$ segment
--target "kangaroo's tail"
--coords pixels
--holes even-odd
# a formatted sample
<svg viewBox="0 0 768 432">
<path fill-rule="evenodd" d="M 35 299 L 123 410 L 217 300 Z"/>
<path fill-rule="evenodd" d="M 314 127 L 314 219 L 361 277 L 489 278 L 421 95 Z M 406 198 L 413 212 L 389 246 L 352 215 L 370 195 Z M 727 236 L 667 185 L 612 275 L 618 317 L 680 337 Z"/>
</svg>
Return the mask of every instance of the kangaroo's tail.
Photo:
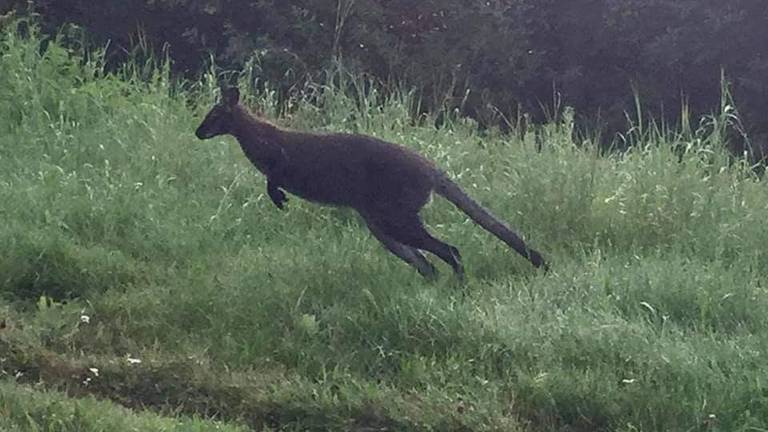
<svg viewBox="0 0 768 432">
<path fill-rule="evenodd" d="M 440 172 L 438 174 L 435 186 L 435 192 L 444 197 L 466 213 L 475 222 L 493 234 L 531 262 L 537 268 L 542 267 L 548 270 L 548 266 L 539 252 L 526 246 L 523 240 L 507 225 L 474 200 L 444 173 Z"/>
</svg>

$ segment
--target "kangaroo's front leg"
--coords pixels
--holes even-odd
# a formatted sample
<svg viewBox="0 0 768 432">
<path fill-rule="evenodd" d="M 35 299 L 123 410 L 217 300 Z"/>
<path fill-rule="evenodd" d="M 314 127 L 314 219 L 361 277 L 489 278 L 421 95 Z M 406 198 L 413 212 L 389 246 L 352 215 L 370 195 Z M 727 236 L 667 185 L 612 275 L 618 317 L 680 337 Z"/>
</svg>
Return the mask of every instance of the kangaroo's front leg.
<svg viewBox="0 0 768 432">
<path fill-rule="evenodd" d="M 284 209 L 284 204 L 289 200 L 285 194 L 277 185 L 273 180 L 267 179 L 267 191 L 269 196 L 272 201 L 278 208 L 282 210 Z"/>
</svg>

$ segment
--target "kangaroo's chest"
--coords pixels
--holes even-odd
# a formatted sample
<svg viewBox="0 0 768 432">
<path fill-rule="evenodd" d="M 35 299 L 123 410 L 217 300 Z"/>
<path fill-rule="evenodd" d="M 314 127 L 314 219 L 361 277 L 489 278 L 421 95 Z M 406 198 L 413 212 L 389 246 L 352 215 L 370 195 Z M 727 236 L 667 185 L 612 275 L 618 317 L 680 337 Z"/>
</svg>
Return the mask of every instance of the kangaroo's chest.
<svg viewBox="0 0 768 432">
<path fill-rule="evenodd" d="M 269 178 L 273 178 L 278 173 L 286 168 L 287 163 L 287 158 L 284 151 L 278 148 L 267 151 L 257 146 L 241 146 L 242 150 L 249 161 L 262 173 Z"/>
</svg>

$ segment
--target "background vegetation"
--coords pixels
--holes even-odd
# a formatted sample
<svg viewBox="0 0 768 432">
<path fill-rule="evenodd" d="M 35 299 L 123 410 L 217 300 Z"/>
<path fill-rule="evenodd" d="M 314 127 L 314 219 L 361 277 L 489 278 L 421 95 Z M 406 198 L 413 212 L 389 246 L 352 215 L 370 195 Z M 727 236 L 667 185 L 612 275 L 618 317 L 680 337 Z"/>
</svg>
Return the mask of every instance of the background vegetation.
<svg viewBox="0 0 768 432">
<path fill-rule="evenodd" d="M 251 168 L 231 139 L 197 142 L 192 131 L 215 98 L 216 75 L 206 72 L 199 81 L 173 82 L 168 63 L 132 61 L 107 73 L 105 53 L 73 48 L 70 32 L 55 40 L 45 39 L 29 24 L 7 24 L 0 38 L 0 428 L 11 431 L 254 430 L 624 431 L 651 430 L 747 431 L 768 429 L 767 369 L 768 321 L 766 292 L 768 189 L 744 161 L 730 158 L 723 141 L 734 114 L 726 94 L 720 111 L 693 128 L 664 131 L 646 123 L 635 123 L 628 152 L 602 155 L 593 141 L 573 143 L 570 112 L 543 127 L 538 143 L 530 127 L 503 134 L 494 128 L 479 132 L 474 121 L 446 116 L 438 129 L 432 115 L 413 120 L 414 92 L 384 92 L 365 79 L 339 72 L 325 85 L 310 86 L 310 95 L 281 101 L 292 109 L 279 122 L 305 129 L 364 132 L 415 148 L 440 163 L 472 194 L 524 233 L 554 264 L 550 274 L 539 273 L 439 198 L 425 212 L 431 227 L 463 250 L 469 277 L 465 286 L 457 285 L 443 265 L 443 278 L 431 285 L 383 250 L 349 211 L 322 208 L 293 198 L 286 213 L 275 210 L 264 193 L 264 179 Z M 255 65 L 240 77 L 250 104 L 272 115 L 279 110 L 277 92 L 270 83 L 254 87 Z"/>
<path fill-rule="evenodd" d="M 629 129 L 624 112 L 635 113 L 633 91 L 639 92 L 647 115 L 679 125 L 683 104 L 695 117 L 718 110 L 719 84 L 723 69 L 731 81 L 744 128 L 733 131 L 731 143 L 735 151 L 754 150 L 758 159 L 768 142 L 768 80 L 768 25 L 768 4 L 762 0 L 574 0 L 566 2 L 553 0 L 306 0 L 284 1 L 265 0 L 246 2 L 227 0 L 147 0 L 127 2 L 120 0 L 35 0 L 35 7 L 53 32 L 65 23 L 77 23 L 110 44 L 108 62 L 121 61 L 139 39 L 157 49 L 167 48 L 179 73 L 196 75 L 212 54 L 220 66 L 239 67 L 257 54 L 260 60 L 259 77 L 280 87 L 284 93 L 309 81 L 318 81 L 333 57 L 343 56 L 346 66 L 386 81 L 403 82 L 421 92 L 423 106 L 429 110 L 457 108 L 486 125 L 505 125 L 528 113 L 537 124 L 557 114 L 565 106 L 576 107 L 576 121 L 590 131 L 602 124 L 607 142 Z M 751 140 L 744 141 L 741 132 L 746 132 Z M 10 4 L 24 1 L 5 0 Z"/>
</svg>

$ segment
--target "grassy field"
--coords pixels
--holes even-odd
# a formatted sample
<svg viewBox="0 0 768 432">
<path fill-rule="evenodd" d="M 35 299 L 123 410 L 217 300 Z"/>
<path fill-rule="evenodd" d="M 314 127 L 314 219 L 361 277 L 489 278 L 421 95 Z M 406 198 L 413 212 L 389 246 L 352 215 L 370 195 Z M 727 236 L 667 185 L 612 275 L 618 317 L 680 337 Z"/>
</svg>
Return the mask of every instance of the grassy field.
<svg viewBox="0 0 768 432">
<path fill-rule="evenodd" d="M 461 249 L 468 270 L 467 284 L 459 285 L 442 262 L 440 280 L 430 283 L 382 249 L 351 211 L 316 206 L 293 197 L 283 213 L 266 198 L 265 179 L 249 165 L 231 138 L 199 142 L 192 133 L 216 94 L 212 77 L 180 86 L 170 82 L 161 64 L 131 64 L 118 74 L 103 74 L 99 53 L 73 53 L 54 41 L 41 51 L 38 36 L 22 37 L 6 29 L 0 45 L 0 427 L 9 431 L 243 431 L 248 430 L 453 431 L 768 431 L 768 298 L 764 281 L 768 271 L 768 186 L 739 161 L 728 160 L 721 137 L 730 108 L 695 128 L 664 136 L 641 122 L 630 137 L 636 147 L 623 154 L 600 154 L 591 143 L 573 144 L 568 117 L 544 127 L 540 152 L 531 132 L 506 137 L 494 131 L 479 133 L 470 121 L 454 120 L 437 129 L 408 119 L 409 94 L 384 98 L 374 92 L 352 98 L 334 87 L 316 87 L 312 103 L 297 97 L 282 125 L 319 130 L 363 132 L 417 149 L 438 162 L 470 193 L 517 228 L 552 261 L 552 272 L 539 272 L 439 197 L 424 212 L 430 228 Z M 250 91 L 249 104 L 269 114 L 275 112 L 274 96 Z"/>
</svg>

